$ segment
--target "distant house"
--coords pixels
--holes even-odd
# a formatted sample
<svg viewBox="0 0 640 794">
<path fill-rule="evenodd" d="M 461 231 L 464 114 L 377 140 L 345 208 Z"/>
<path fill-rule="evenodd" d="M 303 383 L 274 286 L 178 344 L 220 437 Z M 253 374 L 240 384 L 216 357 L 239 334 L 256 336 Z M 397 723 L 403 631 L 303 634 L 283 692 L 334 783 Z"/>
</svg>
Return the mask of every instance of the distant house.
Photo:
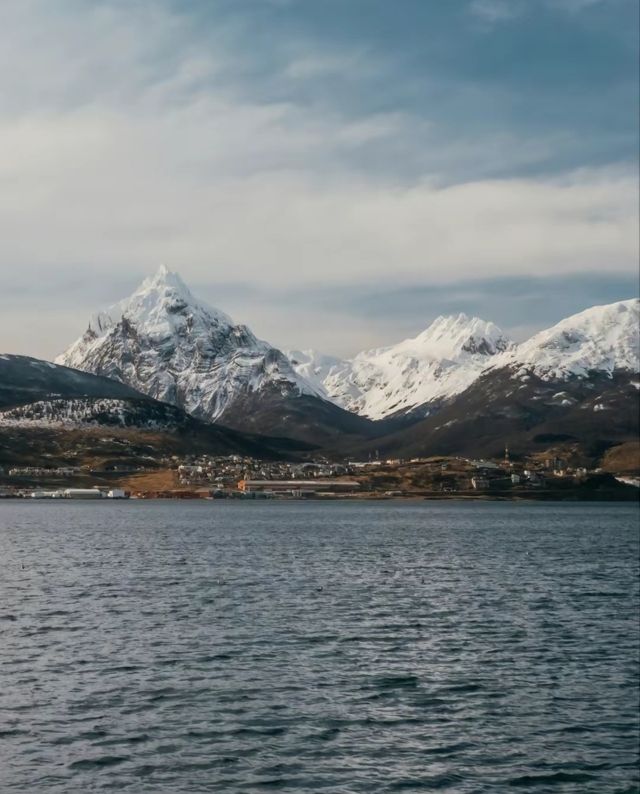
<svg viewBox="0 0 640 794">
<path fill-rule="evenodd" d="M 482 459 L 478 460 L 473 460 L 469 462 L 473 465 L 476 469 L 488 471 L 493 471 L 500 470 L 501 466 L 491 461 Z"/>
<path fill-rule="evenodd" d="M 545 480 L 541 474 L 535 470 L 528 470 L 528 469 L 523 472 L 525 478 L 530 485 L 536 486 L 540 486 L 544 484 Z"/>
<path fill-rule="evenodd" d="M 178 473 L 181 475 L 188 476 L 201 475 L 204 471 L 203 466 L 199 465 L 179 465 L 178 468 Z"/>
<path fill-rule="evenodd" d="M 485 490 L 489 488 L 489 481 L 486 477 L 475 476 L 471 478 L 471 485 L 474 490 Z"/>
</svg>

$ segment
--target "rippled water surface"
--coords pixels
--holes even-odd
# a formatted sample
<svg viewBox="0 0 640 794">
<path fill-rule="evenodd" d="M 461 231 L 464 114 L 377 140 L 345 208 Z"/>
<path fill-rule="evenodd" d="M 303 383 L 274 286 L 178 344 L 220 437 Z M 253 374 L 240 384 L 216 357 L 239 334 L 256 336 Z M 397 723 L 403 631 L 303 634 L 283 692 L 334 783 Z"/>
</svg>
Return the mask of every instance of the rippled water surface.
<svg viewBox="0 0 640 794">
<path fill-rule="evenodd" d="M 86 792 L 107 789 L 130 792 L 378 792 L 438 790 L 456 792 L 634 792 L 638 790 L 638 512 L 635 506 L 420 503 L 34 503 L 0 502 L 0 792 Z"/>
</svg>

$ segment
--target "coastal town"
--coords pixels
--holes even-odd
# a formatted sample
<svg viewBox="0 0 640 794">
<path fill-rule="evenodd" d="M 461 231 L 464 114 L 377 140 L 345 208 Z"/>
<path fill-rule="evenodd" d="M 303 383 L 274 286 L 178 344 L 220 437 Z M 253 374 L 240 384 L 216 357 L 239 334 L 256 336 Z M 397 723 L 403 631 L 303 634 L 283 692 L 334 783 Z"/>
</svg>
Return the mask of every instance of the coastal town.
<svg viewBox="0 0 640 794">
<path fill-rule="evenodd" d="M 502 458 L 488 460 L 438 456 L 419 458 L 336 462 L 323 459 L 299 462 L 266 461 L 240 455 L 171 457 L 135 467 L 113 465 L 96 468 L 85 466 L 48 467 L 44 465 L 0 468 L 0 498 L 61 499 L 84 500 L 109 499 L 342 499 L 546 499 L 633 498 L 639 493 L 637 476 L 578 465 L 570 456 L 542 455 L 513 459 L 507 447 Z"/>
</svg>

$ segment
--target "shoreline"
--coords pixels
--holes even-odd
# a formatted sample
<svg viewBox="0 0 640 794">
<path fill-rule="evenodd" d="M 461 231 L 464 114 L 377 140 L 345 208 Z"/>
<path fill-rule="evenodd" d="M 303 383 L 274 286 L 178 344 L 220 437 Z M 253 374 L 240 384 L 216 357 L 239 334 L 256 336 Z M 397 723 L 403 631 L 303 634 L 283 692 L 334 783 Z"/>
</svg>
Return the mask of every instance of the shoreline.
<svg viewBox="0 0 640 794">
<path fill-rule="evenodd" d="M 636 494 L 620 493 L 585 494 L 581 493 L 551 492 L 535 494 L 501 495 L 476 494 L 438 495 L 407 495 L 401 496 L 369 495 L 325 497 L 265 497 L 251 498 L 200 496 L 189 497 L 179 496 L 138 495 L 122 498 L 101 498 L 33 497 L 29 495 L 11 495 L 0 497 L 0 505 L 4 502 L 86 503 L 94 503 L 167 502 L 194 503 L 211 502 L 234 503 L 359 503 L 377 503 L 384 502 L 407 503 L 442 502 L 477 502 L 510 503 L 561 502 L 569 503 L 588 502 L 609 502 L 640 503 L 640 488 Z"/>
</svg>

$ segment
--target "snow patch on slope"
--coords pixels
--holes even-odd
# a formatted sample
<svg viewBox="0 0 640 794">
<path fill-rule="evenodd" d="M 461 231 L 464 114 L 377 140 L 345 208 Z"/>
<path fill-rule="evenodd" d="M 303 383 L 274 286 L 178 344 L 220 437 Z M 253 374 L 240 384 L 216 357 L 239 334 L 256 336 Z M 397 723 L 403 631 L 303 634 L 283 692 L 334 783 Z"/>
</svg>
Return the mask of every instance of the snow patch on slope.
<svg viewBox="0 0 640 794">
<path fill-rule="evenodd" d="M 141 406 L 126 400 L 112 399 L 95 399 L 80 398 L 76 399 L 42 400 L 27 405 L 0 411 L 0 427 L 49 428 L 69 428 L 102 425 L 151 429 L 165 429 L 169 426 L 176 426 L 180 419 L 172 413 L 177 410 L 169 406 Z"/>
</svg>

